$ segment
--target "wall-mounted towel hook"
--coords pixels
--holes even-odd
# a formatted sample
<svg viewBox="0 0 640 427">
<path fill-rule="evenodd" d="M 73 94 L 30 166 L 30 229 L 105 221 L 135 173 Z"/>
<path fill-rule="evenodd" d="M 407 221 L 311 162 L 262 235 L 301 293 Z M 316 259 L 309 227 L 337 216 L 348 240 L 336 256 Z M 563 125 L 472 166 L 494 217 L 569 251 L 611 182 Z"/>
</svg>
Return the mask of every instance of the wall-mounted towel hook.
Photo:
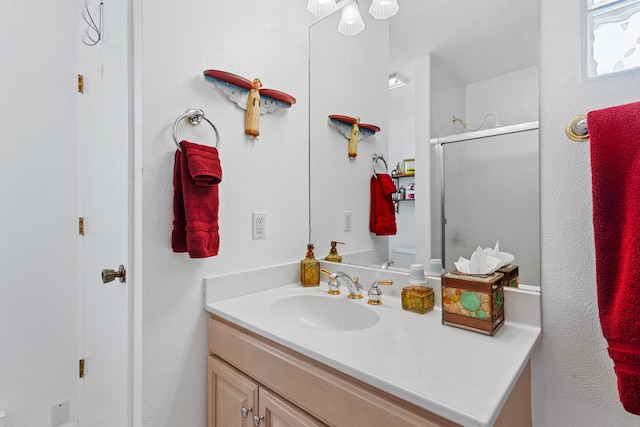
<svg viewBox="0 0 640 427">
<path fill-rule="evenodd" d="M 572 119 L 567 125 L 566 129 L 566 133 L 567 137 L 574 141 L 583 142 L 589 139 L 586 116 L 585 115 L 581 115 Z"/>
<path fill-rule="evenodd" d="M 193 108 L 186 111 L 185 113 L 178 117 L 174 124 L 173 129 L 173 137 L 174 141 L 180 151 L 180 144 L 177 135 L 177 129 L 179 124 L 183 119 L 193 126 L 199 125 L 203 120 L 207 122 L 213 129 L 216 135 L 216 143 L 215 147 L 219 149 L 220 137 L 218 131 L 214 124 L 207 118 L 205 116 L 204 111 L 200 109 L 195 109 Z"/>
<path fill-rule="evenodd" d="M 99 15 L 97 24 L 89 10 L 88 3 L 86 0 L 84 2 L 84 10 L 82 10 L 81 14 L 88 27 L 85 31 L 81 39 L 82 43 L 88 46 L 95 46 L 102 39 L 103 17 L 103 11 L 104 1 L 100 2 L 98 11 Z"/>
</svg>

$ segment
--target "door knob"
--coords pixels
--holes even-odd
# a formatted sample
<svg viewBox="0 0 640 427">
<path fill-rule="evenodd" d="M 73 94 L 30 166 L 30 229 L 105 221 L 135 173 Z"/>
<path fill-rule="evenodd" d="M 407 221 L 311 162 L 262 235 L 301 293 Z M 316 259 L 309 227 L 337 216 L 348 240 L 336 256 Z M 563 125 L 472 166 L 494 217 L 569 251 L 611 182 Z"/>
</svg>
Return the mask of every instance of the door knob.
<svg viewBox="0 0 640 427">
<path fill-rule="evenodd" d="M 119 277 L 120 282 L 122 283 L 126 282 L 126 271 L 123 265 L 120 265 L 118 270 L 114 271 L 113 269 L 102 269 L 102 279 L 103 283 L 109 283 Z"/>
</svg>

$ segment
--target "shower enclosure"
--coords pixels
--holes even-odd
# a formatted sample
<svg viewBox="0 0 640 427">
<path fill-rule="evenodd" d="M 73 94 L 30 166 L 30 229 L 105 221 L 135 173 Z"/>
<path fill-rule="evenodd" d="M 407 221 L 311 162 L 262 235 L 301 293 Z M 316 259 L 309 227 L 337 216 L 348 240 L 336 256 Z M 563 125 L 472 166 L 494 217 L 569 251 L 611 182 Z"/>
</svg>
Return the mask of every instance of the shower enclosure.
<svg viewBox="0 0 640 427">
<path fill-rule="evenodd" d="M 431 258 L 441 258 L 446 271 L 454 269 L 454 263 L 460 257 L 469 258 L 478 246 L 493 247 L 499 240 L 500 250 L 516 255 L 514 263 L 519 265 L 520 282 L 527 285 L 540 286 L 539 168 L 538 137 L 538 121 L 463 134 L 431 139 L 431 204 L 432 226 Z"/>
</svg>

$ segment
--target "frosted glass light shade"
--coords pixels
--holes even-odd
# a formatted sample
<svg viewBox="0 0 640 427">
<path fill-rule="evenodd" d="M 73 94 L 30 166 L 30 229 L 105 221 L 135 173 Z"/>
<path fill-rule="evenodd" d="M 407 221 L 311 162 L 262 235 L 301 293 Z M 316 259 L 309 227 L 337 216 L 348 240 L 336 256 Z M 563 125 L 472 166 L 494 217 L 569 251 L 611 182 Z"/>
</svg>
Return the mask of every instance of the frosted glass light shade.
<svg viewBox="0 0 640 427">
<path fill-rule="evenodd" d="M 343 7 L 340 22 L 338 27 L 338 31 L 343 34 L 347 36 L 351 36 L 355 35 L 364 30 L 365 25 L 361 16 L 356 2 L 353 2 Z"/>
<path fill-rule="evenodd" d="M 335 11 L 337 8 L 336 0 L 309 0 L 307 7 L 310 12 L 316 16 L 323 17 L 328 15 Z"/>
<path fill-rule="evenodd" d="M 380 20 L 388 18 L 396 14 L 399 10 L 399 6 L 397 0 L 373 0 L 369 9 L 369 13 L 375 18 Z"/>
</svg>

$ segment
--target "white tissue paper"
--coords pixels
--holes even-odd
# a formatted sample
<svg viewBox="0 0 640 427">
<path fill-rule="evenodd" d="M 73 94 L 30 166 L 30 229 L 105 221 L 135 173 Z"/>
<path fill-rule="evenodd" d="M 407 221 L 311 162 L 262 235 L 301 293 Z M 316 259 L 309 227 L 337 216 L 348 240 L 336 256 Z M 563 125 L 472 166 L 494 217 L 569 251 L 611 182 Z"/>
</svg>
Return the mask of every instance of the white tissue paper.
<svg viewBox="0 0 640 427">
<path fill-rule="evenodd" d="M 514 261 L 514 255 L 504 252 L 500 252 L 499 247 L 499 241 L 497 241 L 495 246 L 494 249 L 489 248 L 485 248 L 484 250 L 485 254 L 502 260 L 505 263 L 502 265 L 506 265 Z"/>
<path fill-rule="evenodd" d="M 482 249 L 479 245 L 469 260 L 462 257 L 456 262 L 454 264 L 457 270 L 462 273 L 471 274 L 491 274 L 503 266 L 507 265 L 514 260 L 514 256 L 508 253 L 499 251 L 499 242 L 497 242 L 494 249 L 488 248 Z"/>
</svg>

